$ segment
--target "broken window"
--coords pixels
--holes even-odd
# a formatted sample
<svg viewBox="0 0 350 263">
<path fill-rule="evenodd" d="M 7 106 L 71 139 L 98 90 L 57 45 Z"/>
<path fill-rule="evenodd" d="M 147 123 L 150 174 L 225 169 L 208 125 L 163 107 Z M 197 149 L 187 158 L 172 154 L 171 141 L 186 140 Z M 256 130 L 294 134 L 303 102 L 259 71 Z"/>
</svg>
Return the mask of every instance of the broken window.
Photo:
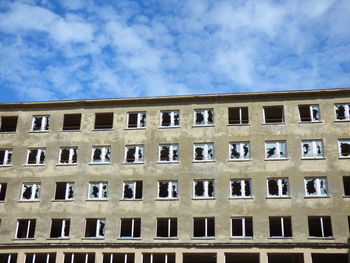
<svg viewBox="0 0 350 263">
<path fill-rule="evenodd" d="M 336 104 L 334 107 L 335 112 L 336 120 L 344 121 L 346 120 L 350 120 L 350 104 Z"/>
<path fill-rule="evenodd" d="M 159 148 L 159 160 L 162 162 L 178 162 L 179 158 L 179 146 L 176 144 L 172 145 L 168 144 L 170 145 L 160 145 Z"/>
<path fill-rule="evenodd" d="M 77 155 L 78 149 L 75 147 L 71 148 L 61 148 L 60 151 L 60 156 L 59 163 L 62 164 L 73 164 L 77 163 Z"/>
<path fill-rule="evenodd" d="M 302 158 L 323 158 L 324 155 L 323 150 L 323 144 L 322 140 L 314 140 L 310 141 L 302 141 Z"/>
<path fill-rule="evenodd" d="M 1 149 L 0 152 L 0 166 L 7 166 L 11 165 L 12 157 L 12 153 L 13 155 L 12 149 Z"/>
<path fill-rule="evenodd" d="M 25 263 L 55 263 L 56 261 L 56 253 L 26 253 L 25 256 Z"/>
<path fill-rule="evenodd" d="M 180 116 L 179 111 L 161 111 L 161 127 L 176 127 L 180 126 Z"/>
<path fill-rule="evenodd" d="M 101 263 L 134 263 L 134 259 L 135 257 L 134 253 L 103 253 L 103 262 Z"/>
<path fill-rule="evenodd" d="M 235 143 L 230 143 L 229 155 L 229 159 L 232 160 L 249 160 L 250 158 L 250 146 L 249 142 L 237 142 Z"/>
<path fill-rule="evenodd" d="M 175 263 L 175 253 L 143 253 L 142 259 L 143 257 L 142 263 Z"/>
<path fill-rule="evenodd" d="M 264 111 L 265 123 L 284 123 L 284 117 L 283 106 L 267 106 L 269 107 L 264 107 Z"/>
<path fill-rule="evenodd" d="M 252 217 L 243 217 L 241 218 L 231 218 L 231 236 L 234 237 L 242 237 L 249 238 L 253 237 L 253 230 Z"/>
<path fill-rule="evenodd" d="M 125 159 L 126 163 L 143 163 L 144 161 L 144 146 L 142 145 L 135 145 L 133 146 L 126 146 L 125 149 Z"/>
<path fill-rule="evenodd" d="M 269 221 L 270 237 L 292 237 L 292 230 L 291 217 L 269 217 Z"/>
<path fill-rule="evenodd" d="M 136 112 L 132 113 L 128 113 L 128 128 L 145 128 L 146 126 L 146 112 Z"/>
<path fill-rule="evenodd" d="M 310 216 L 308 217 L 309 235 L 311 237 L 332 237 L 332 233 L 331 218 L 330 216 Z"/>
<path fill-rule="evenodd" d="M 18 116 L 2 116 L 1 119 L 1 123 L 0 132 L 15 132 L 16 130 L 18 120 Z"/>
<path fill-rule="evenodd" d="M 197 125 L 214 125 L 214 110 L 212 109 L 199 109 L 194 111 L 194 124 Z"/>
<path fill-rule="evenodd" d="M 17 261 L 17 254 L 15 253 L 11 253 L 13 254 L 0 254 L 0 262 L 7 263 L 16 263 Z"/>
<path fill-rule="evenodd" d="M 105 182 L 90 182 L 89 185 L 89 192 L 88 199 L 107 199 L 108 197 L 108 184 Z"/>
<path fill-rule="evenodd" d="M 81 120 L 81 114 L 64 114 L 64 117 L 63 130 L 80 130 Z"/>
<path fill-rule="evenodd" d="M 143 185 L 142 181 L 128 181 L 123 183 L 123 199 L 142 199 L 142 191 Z"/>
<path fill-rule="evenodd" d="M 34 219 L 19 219 L 17 222 L 16 238 L 34 238 L 35 228 L 36 224 L 36 220 Z"/>
<path fill-rule="evenodd" d="M 0 183 L 0 201 L 4 201 L 6 196 L 7 184 L 8 183 Z"/>
<path fill-rule="evenodd" d="M 85 237 L 96 238 L 103 238 L 105 234 L 105 219 L 86 219 L 86 224 Z"/>
<path fill-rule="evenodd" d="M 287 158 L 286 143 L 285 141 L 272 141 L 268 142 L 265 142 L 265 145 L 266 159 L 283 159 Z"/>
<path fill-rule="evenodd" d="M 168 237 L 166 238 L 173 237 L 177 237 L 177 218 L 158 218 L 157 221 L 157 237 Z"/>
<path fill-rule="evenodd" d="M 339 156 L 343 158 L 350 158 L 350 140 L 340 140 L 338 141 L 339 151 Z"/>
<path fill-rule="evenodd" d="M 23 183 L 22 189 L 21 200 L 24 201 L 35 201 L 40 200 L 40 184 L 36 183 L 25 183 L 24 185 Z"/>
<path fill-rule="evenodd" d="M 64 253 L 64 263 L 95 263 L 95 253 Z"/>
<path fill-rule="evenodd" d="M 37 165 L 44 164 L 45 160 L 45 149 L 43 148 L 38 148 L 34 149 L 28 149 L 27 160 L 27 164 L 33 165 Z"/>
<path fill-rule="evenodd" d="M 300 121 L 303 122 L 317 122 L 321 120 L 320 117 L 320 112 L 319 105 L 299 105 Z"/>
<path fill-rule="evenodd" d="M 215 236 L 215 218 L 213 217 L 209 217 L 211 218 L 194 218 L 194 232 L 193 237 L 210 238 L 216 237 Z"/>
<path fill-rule="evenodd" d="M 212 161 L 215 159 L 214 144 L 212 143 L 208 143 L 206 144 L 194 144 L 194 161 Z"/>
<path fill-rule="evenodd" d="M 194 190 L 194 198 L 213 198 L 215 197 L 214 186 L 214 180 L 195 180 L 193 184 Z"/>
<path fill-rule="evenodd" d="M 319 178 L 305 178 L 305 190 L 306 196 L 328 196 L 328 187 L 327 178 L 323 177 Z"/>
<path fill-rule="evenodd" d="M 92 150 L 92 157 L 91 162 L 94 163 L 108 163 L 110 162 L 111 154 L 111 147 L 107 146 L 103 146 L 105 147 L 93 147 Z"/>
<path fill-rule="evenodd" d="M 288 197 L 289 195 L 289 188 L 288 179 L 286 178 L 271 178 L 267 180 L 268 192 L 268 196 L 271 197 Z"/>
<path fill-rule="evenodd" d="M 233 198 L 248 198 L 252 197 L 251 184 L 251 179 L 234 179 L 236 180 L 231 180 L 231 189 L 230 196 Z"/>
<path fill-rule="evenodd" d="M 176 181 L 159 181 L 158 184 L 158 198 L 170 199 L 177 198 L 178 196 L 178 182 Z"/>
<path fill-rule="evenodd" d="M 113 127 L 113 113 L 96 113 L 95 116 L 95 123 L 94 128 L 95 130 L 106 129 L 112 129 Z"/>
<path fill-rule="evenodd" d="M 70 219 L 52 219 L 51 226 L 50 238 L 67 238 L 69 237 L 70 229 Z"/>
<path fill-rule="evenodd" d="M 234 107 L 232 108 L 228 108 L 228 124 L 232 125 L 243 124 L 247 124 L 249 123 L 248 112 L 248 107 Z"/>
<path fill-rule="evenodd" d="M 73 200 L 74 194 L 74 183 L 70 182 L 57 182 L 56 185 L 55 200 Z"/>
<path fill-rule="evenodd" d="M 344 194 L 346 196 L 350 196 L 350 176 L 343 176 L 343 180 Z"/>
<path fill-rule="evenodd" d="M 139 218 L 122 218 L 121 220 L 121 224 L 120 237 L 123 238 L 139 238 L 141 235 L 141 219 Z"/>
<path fill-rule="evenodd" d="M 49 129 L 49 116 L 33 116 L 32 125 L 32 131 L 48 131 Z"/>
</svg>

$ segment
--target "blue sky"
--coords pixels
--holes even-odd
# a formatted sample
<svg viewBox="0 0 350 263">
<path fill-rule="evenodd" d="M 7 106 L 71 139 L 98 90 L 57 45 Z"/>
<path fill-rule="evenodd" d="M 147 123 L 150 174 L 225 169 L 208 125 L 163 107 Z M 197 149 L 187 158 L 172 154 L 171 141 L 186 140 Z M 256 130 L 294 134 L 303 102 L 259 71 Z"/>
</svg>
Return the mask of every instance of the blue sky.
<svg viewBox="0 0 350 263">
<path fill-rule="evenodd" d="M 191 94 L 339 88 L 350 87 L 350 0 L 274 0 L 145 0 L 141 1 L 117 0 L 64 0 L 54 1 L 48 0 L 36 1 L 32 0 L 14 1 L 1 0 L 0 5 L 0 102 L 127 97 Z"/>
</svg>

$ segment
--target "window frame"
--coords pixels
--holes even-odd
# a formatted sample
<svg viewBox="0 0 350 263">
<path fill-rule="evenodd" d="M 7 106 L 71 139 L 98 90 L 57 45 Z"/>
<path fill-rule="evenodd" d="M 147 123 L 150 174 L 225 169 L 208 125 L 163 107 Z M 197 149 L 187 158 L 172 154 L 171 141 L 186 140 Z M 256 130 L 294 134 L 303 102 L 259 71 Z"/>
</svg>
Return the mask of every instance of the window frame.
<svg viewBox="0 0 350 263">
<path fill-rule="evenodd" d="M 315 140 L 301 140 L 301 154 L 302 158 L 300 159 L 321 159 L 325 158 L 324 150 L 324 146 L 323 141 L 322 139 L 317 139 Z M 311 151 L 312 156 L 305 156 L 304 149 L 304 144 L 306 144 L 306 143 L 310 144 L 311 142 Z M 322 154 L 322 156 L 318 156 L 317 149 L 318 143 L 320 142 Z"/>
<path fill-rule="evenodd" d="M 114 112 L 95 112 L 95 119 L 93 131 L 106 130 L 113 130 L 114 120 Z M 111 125 L 108 125 L 108 127 L 102 127 L 104 128 L 96 127 L 97 126 L 101 125 L 102 124 L 97 124 L 98 116 L 105 115 L 109 115 L 107 114 L 112 115 L 112 121 Z"/>
<path fill-rule="evenodd" d="M 157 199 L 161 199 L 163 200 L 167 199 L 171 199 L 175 200 L 179 198 L 178 181 L 176 180 L 159 180 L 157 186 Z M 168 183 L 168 197 L 162 197 L 159 195 L 160 189 L 160 183 Z M 172 189 L 174 185 L 177 195 L 176 197 L 172 196 L 173 190 Z M 170 194 L 171 196 L 169 196 Z"/>
<path fill-rule="evenodd" d="M 332 225 L 331 216 L 308 216 L 308 222 L 309 234 L 309 238 L 333 238 L 333 229 Z M 321 232 L 321 236 L 311 236 L 310 229 L 310 220 L 312 219 L 319 219 L 320 221 Z M 329 219 L 331 236 L 325 236 L 325 228 L 326 228 L 325 224 L 324 219 Z"/>
<path fill-rule="evenodd" d="M 197 127 L 210 126 L 215 126 L 215 115 L 214 108 L 202 108 L 200 109 L 194 109 L 194 117 L 193 126 Z M 196 114 L 198 113 L 202 113 L 203 115 L 203 124 L 197 124 L 196 119 Z M 212 123 L 209 123 L 208 116 L 209 116 L 208 112 L 211 111 L 212 113 Z"/>
<path fill-rule="evenodd" d="M 71 220 L 70 218 L 52 218 L 51 221 L 50 235 L 50 239 L 68 239 L 69 237 L 70 232 Z M 60 220 L 62 225 L 61 224 L 60 232 L 60 236 L 56 237 L 52 237 L 52 233 L 54 220 Z M 68 221 L 68 235 L 65 235 L 66 229 L 67 223 Z"/>
<path fill-rule="evenodd" d="M 243 238 L 246 239 L 252 239 L 254 236 L 253 221 L 253 217 L 251 216 L 246 216 L 242 217 L 231 217 L 230 220 L 230 238 L 237 239 Z M 242 231 L 242 235 L 240 236 L 234 236 L 233 233 L 233 220 L 241 220 Z M 247 235 L 246 230 L 249 223 L 249 222 L 246 221 L 246 219 L 250 219 L 251 221 L 252 234 L 251 236 Z"/>
<path fill-rule="evenodd" d="M 279 178 L 269 177 L 271 178 L 267 178 L 267 197 L 272 198 L 286 198 L 290 197 L 290 192 L 289 179 L 286 177 L 277 177 Z M 272 181 L 270 180 L 277 181 L 278 193 L 278 195 L 271 195 L 269 191 L 269 181 Z M 283 181 L 284 179 L 287 183 L 287 194 L 284 195 L 283 192 Z"/>
<path fill-rule="evenodd" d="M 213 179 L 194 179 L 193 182 L 193 199 L 214 199 L 216 198 L 215 187 L 215 180 Z M 195 188 L 197 182 L 203 182 L 203 188 L 204 195 L 202 196 L 196 196 Z M 212 182 L 213 188 L 212 196 L 209 196 L 209 183 Z"/>
<path fill-rule="evenodd" d="M 287 144 L 285 140 L 280 140 L 276 141 L 265 141 L 265 160 L 286 160 L 288 159 L 288 155 Z M 268 157 L 268 153 L 267 155 L 268 150 L 267 145 L 269 143 L 274 143 L 276 148 L 276 152 L 274 155 L 278 156 L 276 157 Z M 283 145 L 284 143 L 285 155 L 286 156 L 284 156 L 280 154 L 281 150 L 281 145 Z M 270 149 L 272 149 L 271 147 Z"/>
<path fill-rule="evenodd" d="M 141 180 L 136 180 L 132 181 L 123 181 L 122 196 L 122 200 L 142 200 L 143 198 L 143 181 Z M 133 193 L 133 197 L 131 198 L 125 198 L 125 192 L 124 194 L 126 184 L 130 185 L 131 182 L 133 185 L 132 189 Z M 141 198 L 136 198 L 137 194 L 136 190 L 137 188 L 137 183 L 139 183 L 141 182 L 142 187 Z"/>
<path fill-rule="evenodd" d="M 31 183 L 23 183 L 21 188 L 21 192 L 20 201 L 29 202 L 36 202 L 40 201 L 41 193 L 40 194 L 41 188 L 41 183 L 35 183 L 29 182 Z M 24 199 L 23 196 L 24 192 L 26 191 L 25 186 L 26 185 L 30 185 L 32 186 L 31 191 L 31 195 L 29 199 Z M 35 197 L 36 193 L 38 193 L 38 197 L 37 198 Z"/>
<path fill-rule="evenodd" d="M 93 164 L 110 164 L 111 162 L 112 153 L 111 150 L 111 146 L 93 146 L 91 149 L 91 159 L 90 163 Z M 94 160 L 94 155 L 96 150 L 101 150 L 101 154 L 100 157 L 102 156 L 104 157 L 99 160 Z M 108 154 L 109 156 L 109 160 L 106 158 L 105 158 Z"/>
<path fill-rule="evenodd" d="M 215 156 L 215 147 L 214 143 L 194 143 L 193 146 L 193 162 L 214 162 L 216 161 Z M 203 147 L 203 159 L 199 160 L 196 160 L 196 148 L 198 147 Z M 209 158 L 210 154 L 208 153 L 210 149 L 211 151 L 212 149 L 213 155 L 211 158 Z"/>
<path fill-rule="evenodd" d="M 229 161 L 244 161 L 251 160 L 251 151 L 250 142 L 248 141 L 243 141 L 241 142 L 230 142 L 229 145 Z M 238 145 L 239 147 L 236 146 L 236 150 L 237 148 L 239 148 L 238 152 L 237 150 L 235 151 L 240 154 L 239 158 L 232 158 L 232 151 L 233 145 Z M 244 154 L 244 146 L 247 145 L 248 149 L 247 157 L 245 159 Z"/>
<path fill-rule="evenodd" d="M 5 202 L 7 190 L 7 183 L 0 183 L 0 203 L 3 202 Z"/>
<path fill-rule="evenodd" d="M 15 239 L 35 239 L 36 221 L 36 219 L 17 219 L 17 223 L 15 235 Z M 25 237 L 18 237 L 19 227 L 21 222 L 26 224 L 26 233 Z M 33 236 L 30 236 L 31 228 L 32 227 L 33 227 L 32 232 L 33 232 Z M 34 223 L 34 227 L 33 225 Z"/>
<path fill-rule="evenodd" d="M 13 149 L 11 148 L 7 148 L 9 149 L 0 149 L 0 151 L 4 151 L 4 159 L 2 160 L 3 164 L 0 164 L 0 167 L 10 167 L 12 164 L 13 153 Z M 10 159 L 9 157 L 10 155 Z"/>
<path fill-rule="evenodd" d="M 157 218 L 156 225 L 156 238 L 163 239 L 173 239 L 178 238 L 178 223 L 177 218 L 173 217 L 166 218 L 160 217 L 162 218 Z M 158 233 L 159 221 L 161 220 L 167 220 L 167 227 L 168 235 L 166 236 L 159 236 Z M 174 236 L 171 235 L 172 224 L 175 224 L 176 228 L 176 235 Z"/>
<path fill-rule="evenodd" d="M 106 220 L 105 218 L 86 218 L 85 221 L 85 233 L 84 238 L 89 239 L 103 239 L 105 238 Z M 86 234 L 89 220 L 96 220 L 96 224 L 95 235 L 93 236 L 87 236 Z M 101 225 L 102 222 L 104 224 L 103 229 L 103 235 L 100 235 Z"/>
<path fill-rule="evenodd" d="M 299 118 L 300 123 L 313 123 L 322 122 L 320 108 L 319 104 L 300 104 L 299 106 L 298 104 Z M 308 121 L 302 120 L 301 112 L 300 111 L 300 107 L 305 107 L 308 106 L 309 108 L 310 121 Z M 318 114 L 319 120 L 315 119 L 313 112 L 314 109 L 316 109 L 318 110 Z"/>
<path fill-rule="evenodd" d="M 120 218 L 120 233 L 119 237 L 122 239 L 141 239 L 142 235 L 141 229 L 141 222 L 142 224 L 141 218 Z M 121 236 L 122 232 L 123 223 L 121 222 L 124 220 L 131 220 L 131 236 Z M 140 229 L 139 230 L 140 236 L 135 236 L 135 220 L 139 220 L 139 225 Z"/>
<path fill-rule="evenodd" d="M 58 164 L 61 165 L 77 165 L 78 163 L 78 147 L 74 146 L 75 147 L 60 147 L 59 156 Z M 62 162 L 61 160 L 62 150 L 66 150 L 64 149 L 69 150 L 69 155 L 68 162 Z M 73 158 L 74 156 L 74 151 L 75 150 L 76 156 L 76 160 L 75 163 Z"/>
<path fill-rule="evenodd" d="M 88 200 L 108 200 L 108 182 L 104 181 L 91 181 L 90 183 L 89 181 L 88 192 Z M 91 193 L 92 189 L 90 189 L 94 186 L 98 186 L 98 197 L 93 197 Z M 104 193 L 106 192 L 106 197 L 104 197 Z M 106 188 L 107 189 L 103 189 L 104 185 Z"/>
<path fill-rule="evenodd" d="M 32 120 L 31 128 L 31 132 L 48 132 L 50 128 L 50 115 L 33 115 Z M 34 129 L 35 119 L 38 118 L 42 118 L 40 129 Z M 47 130 L 46 128 L 47 125 Z"/>
<path fill-rule="evenodd" d="M 343 122 L 350 121 L 350 103 L 336 103 L 338 104 L 334 104 L 334 109 L 335 121 L 338 122 Z M 345 118 L 343 119 L 337 119 L 337 115 L 336 111 L 338 106 L 344 106 L 345 110 L 344 108 L 344 114 Z"/>
<path fill-rule="evenodd" d="M 146 129 L 147 127 L 147 116 L 146 111 L 136 111 L 132 112 L 127 112 L 127 122 L 126 129 Z M 135 127 L 130 127 L 129 120 L 130 114 L 137 114 L 136 125 Z M 144 113 L 144 126 L 141 126 L 142 113 L 143 115 Z"/>
<path fill-rule="evenodd" d="M 27 153 L 26 161 L 26 165 L 40 166 L 45 165 L 46 153 L 46 148 L 44 147 L 36 148 L 28 148 Z M 29 158 L 31 151 L 35 150 L 37 151 L 35 158 L 35 163 L 29 163 Z M 44 159 L 42 163 L 41 161 L 41 156 L 42 152 L 44 155 Z"/>
<path fill-rule="evenodd" d="M 124 164 L 141 164 L 145 163 L 145 148 L 143 144 L 139 144 L 141 145 L 125 145 L 124 162 Z M 135 151 L 134 158 L 135 158 L 133 162 L 128 162 L 127 159 L 127 153 L 129 148 L 133 148 L 131 147 L 135 147 Z M 142 157 L 143 158 L 139 158 L 138 154 L 141 149 Z"/>
<path fill-rule="evenodd" d="M 196 239 L 214 239 L 215 237 L 215 217 L 193 217 L 193 238 Z M 204 236 L 195 236 L 195 220 L 201 220 L 199 219 L 204 220 Z M 208 234 L 209 230 L 208 225 L 208 221 L 209 219 L 213 219 L 213 224 L 214 234 L 213 236 L 209 236 Z"/>
<path fill-rule="evenodd" d="M 67 201 L 74 200 L 74 196 L 75 184 L 74 182 L 56 182 L 55 188 L 55 192 L 54 199 L 56 201 Z M 56 198 L 57 192 L 57 188 L 58 190 L 57 185 L 59 183 L 64 183 L 65 185 L 65 192 L 64 199 L 58 199 Z M 72 186 L 73 196 L 72 198 L 69 198 L 69 186 Z"/>
<path fill-rule="evenodd" d="M 249 107 L 247 106 L 244 106 L 240 107 L 228 107 L 228 125 L 249 125 Z M 238 109 L 239 113 L 239 123 L 230 123 L 230 109 Z M 243 114 L 242 113 L 242 109 L 246 109 L 247 111 L 247 122 L 243 122 L 243 117 L 242 119 Z"/>
<path fill-rule="evenodd" d="M 293 232 L 292 221 L 291 216 L 269 216 L 269 238 L 293 238 Z M 271 219 L 279 219 L 281 230 L 282 235 L 280 236 L 275 236 L 271 234 Z M 285 230 L 287 227 L 288 221 L 286 220 L 290 220 L 290 224 L 291 234 L 292 235 L 288 236 Z"/>
<path fill-rule="evenodd" d="M 271 105 L 269 106 L 263 106 L 263 116 L 264 124 L 270 125 L 277 124 L 284 124 L 286 123 L 284 110 L 284 106 L 282 105 Z M 268 108 L 282 108 L 282 121 L 280 122 L 281 121 L 276 122 L 276 121 L 267 122 L 266 119 L 266 109 Z"/>
<path fill-rule="evenodd" d="M 327 177 L 305 177 L 304 180 L 304 184 L 305 196 L 308 197 L 327 197 L 330 195 L 329 190 L 328 180 Z M 308 180 L 315 180 L 314 187 L 316 191 L 316 194 L 308 194 L 307 188 L 307 184 Z M 326 188 L 326 190 L 323 190 L 327 193 L 326 194 L 322 194 L 321 187 L 321 179 L 325 182 Z"/>
<path fill-rule="evenodd" d="M 242 179 L 230 179 L 230 184 L 229 188 L 230 198 L 237 199 L 244 199 L 249 198 L 249 199 L 253 198 L 252 187 L 252 179 L 250 178 L 244 178 L 246 179 L 240 178 Z M 241 189 L 242 196 L 237 196 L 232 194 L 232 184 L 235 182 L 239 182 Z M 246 185 L 246 181 L 249 181 L 250 183 L 250 195 L 248 196 L 247 197 L 245 189 Z"/>
<path fill-rule="evenodd" d="M 165 128 L 173 128 L 180 127 L 180 110 L 164 110 L 160 111 L 160 126 L 158 127 Z M 168 126 L 164 125 L 163 124 L 163 113 L 168 113 L 170 116 L 170 124 Z M 176 113 L 178 116 L 178 125 L 175 124 L 175 117 Z"/>
<path fill-rule="evenodd" d="M 179 146 L 179 144 L 159 144 L 159 149 L 158 153 L 159 157 L 159 162 L 166 163 L 178 163 L 180 159 Z M 161 155 L 162 147 L 169 147 L 169 160 L 163 160 L 161 159 Z M 177 159 L 174 160 L 174 155 L 173 151 L 176 150 L 177 150 Z"/>
<path fill-rule="evenodd" d="M 342 143 L 345 143 L 349 145 L 349 149 L 350 147 L 350 139 L 338 139 L 338 144 L 339 158 L 344 159 L 349 159 L 350 157 L 350 151 L 349 154 L 347 156 L 342 155 L 341 146 Z"/>
</svg>

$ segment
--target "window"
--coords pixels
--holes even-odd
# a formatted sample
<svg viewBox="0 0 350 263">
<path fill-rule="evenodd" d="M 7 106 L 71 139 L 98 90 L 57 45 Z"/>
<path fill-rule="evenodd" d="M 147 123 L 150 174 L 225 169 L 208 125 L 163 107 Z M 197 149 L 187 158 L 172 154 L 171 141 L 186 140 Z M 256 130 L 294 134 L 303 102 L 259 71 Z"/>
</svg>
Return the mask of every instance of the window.
<svg viewBox="0 0 350 263">
<path fill-rule="evenodd" d="M 214 144 L 212 143 L 209 143 L 205 144 L 194 144 L 194 161 L 213 161 L 215 158 L 214 148 Z"/>
<path fill-rule="evenodd" d="M 122 218 L 121 220 L 121 224 L 120 237 L 123 238 L 137 238 L 141 237 L 141 219 L 139 218 Z"/>
<path fill-rule="evenodd" d="M 288 197 L 289 195 L 289 187 L 288 178 L 271 178 L 267 180 L 268 194 L 269 197 Z"/>
<path fill-rule="evenodd" d="M 128 163 L 143 163 L 144 161 L 144 146 L 142 145 L 135 145 L 133 146 L 126 146 L 125 149 L 125 162 Z"/>
<path fill-rule="evenodd" d="M 44 164 L 45 160 L 45 149 L 43 148 L 38 148 L 34 149 L 28 149 L 27 158 L 27 164 L 32 165 L 40 165 Z"/>
<path fill-rule="evenodd" d="M 178 182 L 176 181 L 159 181 L 158 184 L 158 198 L 165 199 L 174 199 L 178 197 Z"/>
<path fill-rule="evenodd" d="M 159 158 L 160 162 L 178 162 L 179 160 L 179 153 L 178 148 L 179 148 L 177 144 L 172 145 L 168 144 L 170 145 L 160 145 L 159 148 Z"/>
<path fill-rule="evenodd" d="M 94 163 L 109 163 L 110 161 L 111 153 L 111 149 L 109 146 L 105 146 L 103 147 L 93 147 L 92 149 L 92 153 L 91 162 Z"/>
<path fill-rule="evenodd" d="M 343 121 L 350 120 L 350 104 L 337 104 L 334 106 L 335 114 L 335 119 L 338 121 Z"/>
<path fill-rule="evenodd" d="M 142 191 L 143 185 L 142 181 L 129 181 L 123 183 L 123 199 L 127 199 L 131 200 L 136 199 L 142 199 Z"/>
<path fill-rule="evenodd" d="M 95 123 L 94 128 L 95 130 L 112 129 L 113 127 L 113 113 L 96 113 L 95 116 Z"/>
<path fill-rule="evenodd" d="M 300 121 L 303 122 L 318 122 L 321 120 L 320 117 L 320 112 L 319 105 L 299 105 Z"/>
<path fill-rule="evenodd" d="M 88 199 L 92 200 L 95 199 L 107 199 L 108 197 L 108 184 L 105 182 L 90 182 L 89 185 L 89 192 Z"/>
<path fill-rule="evenodd" d="M 16 238 L 20 239 L 23 238 L 34 238 L 35 228 L 36 224 L 36 220 L 34 219 L 19 219 L 17 222 Z"/>
<path fill-rule="evenodd" d="M 302 141 L 302 158 L 323 158 L 323 145 L 322 140 L 312 140 L 308 141 Z"/>
<path fill-rule="evenodd" d="M 146 112 L 136 112 L 132 113 L 128 113 L 128 128 L 145 128 L 146 126 Z"/>
<path fill-rule="evenodd" d="M 81 120 L 81 114 L 64 114 L 64 117 L 63 130 L 80 130 Z"/>
<path fill-rule="evenodd" d="M 249 160 L 250 158 L 250 146 L 249 142 L 237 142 L 235 143 L 230 143 L 229 148 L 230 152 L 229 153 L 229 159 L 232 160 Z"/>
<path fill-rule="evenodd" d="M 7 184 L 8 183 L 0 183 L 0 201 L 4 201 L 6 196 Z"/>
<path fill-rule="evenodd" d="M 328 187 L 327 178 L 323 177 L 325 178 L 305 178 L 305 190 L 306 196 L 328 196 Z"/>
<path fill-rule="evenodd" d="M 194 125 L 214 125 L 214 113 L 213 109 L 199 109 L 194 111 Z"/>
<path fill-rule="evenodd" d="M 18 120 L 18 116 L 3 116 L 2 115 L 1 120 L 0 132 L 15 132 L 16 130 Z"/>
<path fill-rule="evenodd" d="M 179 111 L 161 111 L 161 127 L 179 127 L 180 125 L 180 116 Z"/>
<path fill-rule="evenodd" d="M 253 230 L 252 217 L 244 217 L 240 218 L 231 218 L 231 236 L 235 238 L 252 238 L 253 236 Z"/>
<path fill-rule="evenodd" d="M 95 263 L 95 253 L 65 253 L 64 256 L 64 263 Z"/>
<path fill-rule="evenodd" d="M 350 176 L 343 176 L 343 180 L 344 194 L 346 196 L 350 196 Z"/>
<path fill-rule="evenodd" d="M 175 263 L 175 253 L 143 253 L 143 257 L 142 255 L 143 260 L 142 263 Z"/>
<path fill-rule="evenodd" d="M 60 156 L 59 163 L 62 164 L 76 164 L 77 162 L 77 155 L 78 149 L 75 147 L 71 147 L 73 148 L 61 148 L 60 151 Z"/>
<path fill-rule="evenodd" d="M 292 230 L 291 217 L 269 217 L 269 221 L 270 237 L 292 237 Z"/>
<path fill-rule="evenodd" d="M 338 141 L 339 153 L 339 157 L 344 158 L 350 158 L 350 140 L 340 140 Z"/>
<path fill-rule="evenodd" d="M 0 166 L 7 166 L 11 165 L 12 157 L 12 149 L 1 149 L 0 152 Z"/>
<path fill-rule="evenodd" d="M 86 219 L 86 224 L 85 237 L 94 238 L 103 238 L 105 233 L 105 219 Z"/>
<path fill-rule="evenodd" d="M 233 179 L 235 180 L 231 180 L 231 189 L 230 194 L 231 198 L 250 198 L 252 197 L 251 184 L 251 179 Z"/>
<path fill-rule="evenodd" d="M 74 194 L 74 183 L 70 182 L 57 182 L 56 185 L 55 200 L 73 200 Z"/>
<path fill-rule="evenodd" d="M 134 263 L 134 257 L 135 257 L 134 253 L 103 253 L 103 262 L 101 263 Z"/>
<path fill-rule="evenodd" d="M 166 237 L 168 238 L 177 237 L 177 218 L 158 218 L 157 221 L 157 237 Z"/>
<path fill-rule="evenodd" d="M 214 217 L 209 217 L 211 218 L 194 218 L 194 232 L 193 237 L 207 238 L 211 238 L 215 237 L 215 221 Z"/>
<path fill-rule="evenodd" d="M 17 254 L 13 253 L 14 254 L 0 254 L 0 262 L 9 263 L 16 263 L 17 261 Z"/>
<path fill-rule="evenodd" d="M 52 219 L 51 226 L 50 238 L 67 238 L 69 237 L 70 227 L 70 219 Z"/>
<path fill-rule="evenodd" d="M 55 263 L 56 261 L 56 253 L 26 253 L 25 256 L 25 263 Z"/>
<path fill-rule="evenodd" d="M 33 116 L 32 125 L 32 131 L 48 131 L 49 129 L 49 116 Z"/>
<path fill-rule="evenodd" d="M 264 107 L 264 111 L 265 123 L 284 123 L 284 117 L 283 106 L 267 106 L 269 107 Z"/>
<path fill-rule="evenodd" d="M 231 125 L 247 124 L 249 123 L 248 112 L 248 107 L 235 107 L 231 108 L 228 108 L 228 123 Z"/>
<path fill-rule="evenodd" d="M 311 237 L 332 237 L 332 233 L 331 218 L 330 216 L 310 216 L 308 217 L 309 235 Z"/>
<path fill-rule="evenodd" d="M 283 159 L 287 158 L 286 142 L 284 141 L 277 141 L 279 142 L 273 141 L 269 141 L 271 142 L 265 142 L 265 145 L 266 159 Z"/>
<path fill-rule="evenodd" d="M 24 201 L 36 201 L 40 200 L 40 189 L 41 185 L 38 183 L 25 183 L 24 185 L 23 183 L 22 189 L 21 200 Z"/>
<path fill-rule="evenodd" d="M 195 198 L 213 198 L 215 197 L 214 188 L 214 180 L 195 180 L 193 184 L 194 199 Z"/>
</svg>

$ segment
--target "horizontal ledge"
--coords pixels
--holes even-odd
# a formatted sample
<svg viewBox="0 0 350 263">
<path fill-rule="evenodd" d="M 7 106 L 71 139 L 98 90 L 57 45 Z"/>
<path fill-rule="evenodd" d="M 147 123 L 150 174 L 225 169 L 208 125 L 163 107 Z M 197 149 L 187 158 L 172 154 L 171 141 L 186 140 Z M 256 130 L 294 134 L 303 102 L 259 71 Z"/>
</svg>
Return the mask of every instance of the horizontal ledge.
<svg viewBox="0 0 350 263">
<path fill-rule="evenodd" d="M 249 122 L 248 124 L 227 124 L 227 126 L 250 126 Z"/>
<path fill-rule="evenodd" d="M 159 126 L 158 129 L 170 129 L 177 128 L 181 128 L 181 126 Z"/>
</svg>

